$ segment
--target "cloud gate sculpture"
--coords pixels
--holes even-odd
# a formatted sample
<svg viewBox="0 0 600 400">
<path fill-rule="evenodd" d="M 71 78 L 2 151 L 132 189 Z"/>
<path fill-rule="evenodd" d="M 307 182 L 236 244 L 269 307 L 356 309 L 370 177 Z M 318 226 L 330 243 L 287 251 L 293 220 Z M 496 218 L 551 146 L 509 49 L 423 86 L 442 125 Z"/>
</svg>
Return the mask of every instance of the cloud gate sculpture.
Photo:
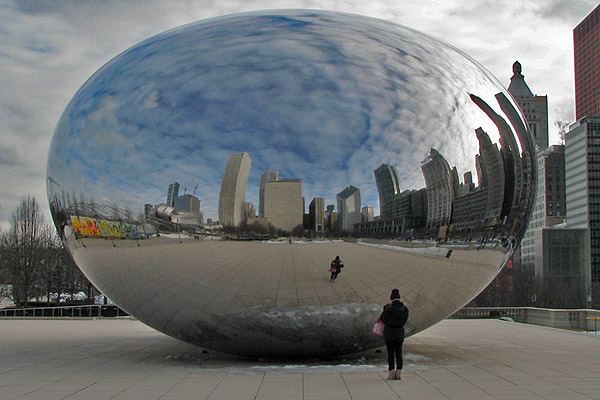
<svg viewBox="0 0 600 400">
<path fill-rule="evenodd" d="M 53 218 L 60 235 L 83 272 L 109 298 L 144 323 L 171 336 L 218 351 L 263 358 L 303 358 L 342 355 L 383 345 L 371 329 L 392 288 L 397 287 L 411 312 L 406 329 L 410 336 L 440 321 L 467 303 L 491 282 L 510 257 L 523 236 L 532 206 L 535 188 L 535 152 L 523 117 L 513 99 L 491 74 L 466 55 L 437 39 L 389 22 L 348 14 L 309 10 L 291 10 L 237 14 L 198 22 L 156 35 L 121 53 L 97 71 L 76 93 L 58 122 L 49 153 L 47 189 Z M 335 283 L 330 282 L 329 263 L 338 255 L 346 265 Z"/>
</svg>

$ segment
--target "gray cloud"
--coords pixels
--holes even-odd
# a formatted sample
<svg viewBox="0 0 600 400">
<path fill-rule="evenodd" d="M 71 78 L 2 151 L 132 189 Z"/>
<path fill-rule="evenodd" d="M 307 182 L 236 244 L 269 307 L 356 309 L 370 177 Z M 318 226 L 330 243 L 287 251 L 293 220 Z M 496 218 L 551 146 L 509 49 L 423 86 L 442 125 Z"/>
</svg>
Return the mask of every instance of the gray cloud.
<svg viewBox="0 0 600 400">
<path fill-rule="evenodd" d="M 589 12 L 599 4 L 594 0 L 550 0 L 536 4 L 537 10 L 542 17 L 566 22 L 574 26 L 578 24 Z"/>
<path fill-rule="evenodd" d="M 9 146 L 4 146 L 0 145 L 0 165 L 15 165 L 19 163 L 19 159 L 17 155 L 16 148 L 13 146 L 7 147 Z"/>
</svg>

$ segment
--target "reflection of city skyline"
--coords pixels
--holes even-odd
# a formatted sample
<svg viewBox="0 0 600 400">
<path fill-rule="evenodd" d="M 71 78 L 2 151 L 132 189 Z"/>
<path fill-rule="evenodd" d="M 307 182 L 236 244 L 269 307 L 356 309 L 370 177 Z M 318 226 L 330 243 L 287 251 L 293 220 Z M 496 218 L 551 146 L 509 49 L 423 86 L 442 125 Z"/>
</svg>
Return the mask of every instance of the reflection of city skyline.
<svg viewBox="0 0 600 400">
<path fill-rule="evenodd" d="M 354 233 L 362 235 L 394 235 L 402 237 L 423 236 L 445 238 L 451 235 L 462 235 L 483 229 L 494 230 L 501 225 L 509 227 L 521 210 L 518 206 L 531 189 L 520 186 L 529 170 L 519 151 L 519 145 L 508 122 L 479 97 L 470 94 L 470 99 L 491 119 L 500 132 L 499 145 L 492 142 L 488 133 L 479 127 L 474 132 L 479 144 L 479 153 L 475 155 L 476 177 L 477 183 L 473 182 L 473 171 L 465 171 L 461 182 L 457 166 L 451 167 L 442 153 L 432 147 L 420 167 L 426 187 L 402 191 L 400 176 L 395 166 L 384 163 L 373 171 L 379 199 L 379 215 L 374 215 L 374 205 L 362 204 L 360 188 L 348 184 L 336 194 L 336 204 L 326 204 L 325 197 L 313 196 L 307 209 L 302 190 L 302 178 L 282 178 L 277 171 L 269 169 L 261 175 L 260 185 L 257 189 L 259 202 L 258 207 L 246 200 L 248 178 L 250 174 L 251 156 L 245 152 L 231 154 L 224 170 L 219 196 L 218 221 L 206 220 L 212 225 L 230 226 L 253 225 L 271 226 L 280 231 L 289 232 L 295 229 Z M 143 214 L 173 223 L 203 228 L 205 224 L 200 198 L 196 197 L 196 185 L 192 194 L 179 195 L 180 183 L 173 182 L 168 185 L 164 202 L 144 205 Z M 499 94 L 495 97 L 503 109 L 504 95 Z M 511 124 L 515 123 L 507 112 Z"/>
</svg>

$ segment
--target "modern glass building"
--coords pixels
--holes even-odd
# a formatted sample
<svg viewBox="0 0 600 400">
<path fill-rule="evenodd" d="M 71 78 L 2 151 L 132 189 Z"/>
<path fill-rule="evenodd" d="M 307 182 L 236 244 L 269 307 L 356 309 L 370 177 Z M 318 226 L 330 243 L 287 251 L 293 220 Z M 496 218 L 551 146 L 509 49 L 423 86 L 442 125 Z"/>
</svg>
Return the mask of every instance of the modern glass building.
<svg viewBox="0 0 600 400">
<path fill-rule="evenodd" d="M 178 182 L 173 182 L 175 183 L 171 183 L 168 187 L 167 198 L 167 205 L 173 207 L 175 207 L 175 200 L 177 199 L 180 185 Z"/>
<path fill-rule="evenodd" d="M 398 215 L 394 211 L 394 202 L 397 196 L 400 194 L 401 190 L 400 180 L 396 169 L 394 166 L 387 164 L 381 164 L 374 172 L 377 187 L 379 195 L 380 209 L 380 217 L 383 219 L 390 218 Z"/>
<path fill-rule="evenodd" d="M 574 51 L 575 83 L 575 93 L 576 119 L 578 120 L 583 117 L 588 116 L 595 116 L 600 114 L 600 8 L 600 4 L 580 23 L 573 29 Z"/>
<path fill-rule="evenodd" d="M 572 125 L 566 135 L 565 154 L 566 200 L 567 223 L 570 228 L 590 228 L 591 278 L 593 282 L 600 281 L 600 117 L 584 117 Z"/>
</svg>

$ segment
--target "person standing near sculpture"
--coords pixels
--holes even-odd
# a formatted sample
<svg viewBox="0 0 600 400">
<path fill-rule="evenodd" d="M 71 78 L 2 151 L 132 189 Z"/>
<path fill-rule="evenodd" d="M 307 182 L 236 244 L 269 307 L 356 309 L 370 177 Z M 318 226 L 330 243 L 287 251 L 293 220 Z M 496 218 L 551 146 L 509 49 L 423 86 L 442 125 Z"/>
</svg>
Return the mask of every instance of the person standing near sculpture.
<svg viewBox="0 0 600 400">
<path fill-rule="evenodd" d="M 383 336 L 388 355 L 388 368 L 389 374 L 387 380 L 401 379 L 401 371 L 403 367 L 402 352 L 402 347 L 404 339 L 404 326 L 407 321 L 409 314 L 409 310 L 400 300 L 400 294 L 398 289 L 393 289 L 390 296 L 391 303 L 384 306 L 384 308 L 379 318 L 384 324 Z"/>
</svg>

